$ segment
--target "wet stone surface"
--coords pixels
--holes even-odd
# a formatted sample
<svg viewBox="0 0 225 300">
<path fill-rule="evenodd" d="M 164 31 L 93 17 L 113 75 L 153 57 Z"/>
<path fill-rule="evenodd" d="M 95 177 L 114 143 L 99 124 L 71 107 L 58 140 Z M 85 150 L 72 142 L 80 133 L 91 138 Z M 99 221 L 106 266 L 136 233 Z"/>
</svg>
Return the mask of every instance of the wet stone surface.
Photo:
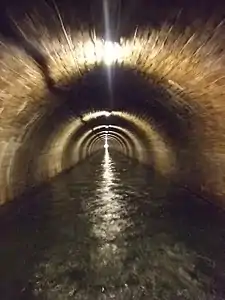
<svg viewBox="0 0 225 300">
<path fill-rule="evenodd" d="M 180 191 L 169 188 L 168 182 L 150 170 L 117 154 L 98 155 L 77 166 L 72 170 L 55 178 L 51 183 L 23 199 L 23 205 L 13 205 L 2 214 L 0 244 L 0 299 L 52 299 L 56 300 L 73 299 L 161 299 L 208 299 L 225 299 L 225 234 L 224 217 L 206 204 L 197 203 L 191 196 Z"/>
</svg>

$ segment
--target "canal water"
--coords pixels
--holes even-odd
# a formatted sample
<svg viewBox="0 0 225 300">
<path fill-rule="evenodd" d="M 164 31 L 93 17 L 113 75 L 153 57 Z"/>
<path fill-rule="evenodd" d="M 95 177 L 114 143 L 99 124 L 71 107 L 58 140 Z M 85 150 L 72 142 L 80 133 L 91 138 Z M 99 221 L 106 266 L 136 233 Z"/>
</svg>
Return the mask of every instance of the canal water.
<svg viewBox="0 0 225 300">
<path fill-rule="evenodd" d="M 26 196 L 21 201 L 1 210 L 0 247 L 0 300 L 33 299 L 52 299 L 56 300 L 75 299 L 89 300 L 108 299 L 161 299 L 169 299 L 214 300 L 225 299 L 225 224 L 223 215 L 195 198 L 180 188 L 171 188 L 169 182 L 148 168 L 119 154 L 110 152 L 106 149 L 105 153 L 99 153 Z"/>
</svg>

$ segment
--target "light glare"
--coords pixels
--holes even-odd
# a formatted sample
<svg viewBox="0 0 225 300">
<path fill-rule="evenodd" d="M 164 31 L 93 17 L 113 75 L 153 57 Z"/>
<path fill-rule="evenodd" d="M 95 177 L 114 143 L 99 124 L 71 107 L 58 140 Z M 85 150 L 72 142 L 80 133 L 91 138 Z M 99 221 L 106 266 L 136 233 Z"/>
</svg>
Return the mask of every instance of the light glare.
<svg viewBox="0 0 225 300">
<path fill-rule="evenodd" d="M 109 112 L 105 111 L 104 114 L 104 116 L 108 117 L 112 114 Z"/>
<path fill-rule="evenodd" d="M 126 58 L 130 57 L 131 51 L 132 53 L 132 49 L 128 44 L 124 44 L 122 47 L 119 43 L 106 40 L 96 39 L 94 42 L 88 41 L 81 45 L 80 44 L 80 49 L 78 52 L 78 59 L 80 63 L 87 63 L 91 65 L 97 63 L 103 63 L 108 67 L 112 65 L 117 62 L 120 63 L 126 60 Z"/>
<path fill-rule="evenodd" d="M 108 117 L 114 114 L 112 113 L 114 112 L 102 111 L 98 111 L 94 112 L 88 113 L 84 115 L 83 116 L 83 121 L 87 122 L 94 118 L 102 117 L 103 116 Z"/>
<path fill-rule="evenodd" d="M 115 42 L 107 41 L 105 41 L 103 51 L 103 59 L 104 63 L 108 66 L 110 66 L 114 63 L 120 58 L 121 54 L 121 48 L 119 44 Z"/>
</svg>

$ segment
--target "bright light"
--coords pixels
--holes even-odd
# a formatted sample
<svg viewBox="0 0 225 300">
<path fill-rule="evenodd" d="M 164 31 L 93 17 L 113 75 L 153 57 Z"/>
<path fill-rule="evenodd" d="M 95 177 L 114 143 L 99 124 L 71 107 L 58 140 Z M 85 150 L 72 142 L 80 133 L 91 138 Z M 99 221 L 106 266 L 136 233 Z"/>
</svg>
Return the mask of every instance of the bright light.
<svg viewBox="0 0 225 300">
<path fill-rule="evenodd" d="M 99 125 L 101 126 L 97 126 L 93 128 L 93 131 L 104 128 L 106 129 L 110 128 L 110 125 Z"/>
<path fill-rule="evenodd" d="M 105 41 L 104 43 L 103 54 L 103 59 L 104 63 L 108 66 L 110 66 L 114 63 L 120 58 L 121 54 L 121 47 L 118 43 L 109 41 Z"/>
<path fill-rule="evenodd" d="M 109 112 L 105 111 L 103 115 L 106 117 L 108 117 L 112 114 Z"/>
<path fill-rule="evenodd" d="M 110 66 L 117 62 L 121 63 L 128 58 L 129 58 L 132 52 L 132 48 L 129 44 L 124 44 L 123 46 L 116 42 L 102 40 L 100 39 L 95 39 L 93 44 L 93 42 L 92 41 L 88 41 L 83 44 L 80 45 L 78 52 L 78 58 L 77 58 L 80 64 L 87 64 L 91 65 L 97 63 L 103 63 L 107 66 Z"/>
<path fill-rule="evenodd" d="M 92 119 L 104 116 L 107 117 L 111 116 L 112 114 L 113 116 L 113 112 L 103 111 L 95 111 L 97 112 L 93 112 L 85 114 L 84 113 L 82 120 L 83 118 L 83 121 L 87 122 Z"/>
</svg>

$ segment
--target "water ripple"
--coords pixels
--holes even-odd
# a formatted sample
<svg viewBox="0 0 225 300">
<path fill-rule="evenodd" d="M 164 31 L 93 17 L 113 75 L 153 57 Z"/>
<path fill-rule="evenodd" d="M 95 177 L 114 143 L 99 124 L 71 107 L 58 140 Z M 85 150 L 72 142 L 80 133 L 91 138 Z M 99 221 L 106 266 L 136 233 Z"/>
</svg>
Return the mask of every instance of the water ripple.
<svg viewBox="0 0 225 300">
<path fill-rule="evenodd" d="M 213 211 L 205 204 L 200 204 L 184 193 L 173 193 L 165 178 L 161 178 L 151 170 L 114 153 L 110 154 L 106 148 L 104 156 L 99 155 L 56 178 L 47 186 L 27 200 L 23 199 L 23 207 L 10 208 L 8 214 L 16 216 L 1 225 L 0 272 L 1 280 L 0 285 L 1 299 L 64 299 L 170 299 L 181 299 L 202 300 L 225 299 L 225 253 L 225 226 L 224 217 Z"/>
</svg>

